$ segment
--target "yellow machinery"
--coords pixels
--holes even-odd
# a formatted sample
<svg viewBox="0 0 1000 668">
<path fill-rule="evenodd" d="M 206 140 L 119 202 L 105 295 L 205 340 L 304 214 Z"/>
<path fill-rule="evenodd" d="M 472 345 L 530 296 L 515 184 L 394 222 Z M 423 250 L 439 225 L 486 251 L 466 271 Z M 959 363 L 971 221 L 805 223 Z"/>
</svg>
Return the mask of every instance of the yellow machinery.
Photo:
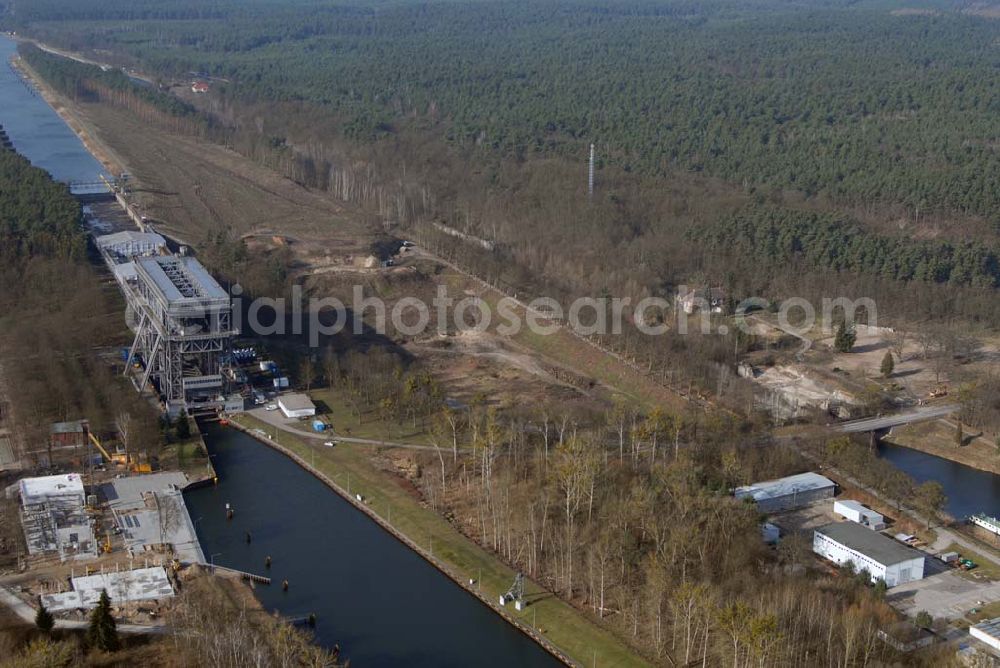
<svg viewBox="0 0 1000 668">
<path fill-rule="evenodd" d="M 98 439 L 88 429 L 87 433 L 90 440 L 98 450 L 107 462 L 115 462 L 116 460 L 104 447 Z M 119 460 L 121 457 L 119 455 Z"/>
<path fill-rule="evenodd" d="M 105 459 L 107 461 L 111 462 L 111 456 L 96 437 L 88 430 L 87 434 L 90 440 L 99 451 Z"/>
<path fill-rule="evenodd" d="M 129 456 L 125 453 L 119 453 L 111 454 L 92 433 L 88 430 L 87 434 L 90 440 L 99 451 L 106 461 L 118 465 L 127 466 L 129 463 Z M 151 472 L 151 466 L 147 463 L 136 463 L 131 467 L 134 472 L 145 473 Z"/>
</svg>

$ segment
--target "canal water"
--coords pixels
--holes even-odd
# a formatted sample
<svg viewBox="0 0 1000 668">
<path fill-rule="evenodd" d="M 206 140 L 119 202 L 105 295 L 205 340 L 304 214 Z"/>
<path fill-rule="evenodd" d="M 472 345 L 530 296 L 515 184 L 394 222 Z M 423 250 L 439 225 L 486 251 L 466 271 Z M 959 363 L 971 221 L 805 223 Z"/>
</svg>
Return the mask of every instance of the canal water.
<svg viewBox="0 0 1000 668">
<path fill-rule="evenodd" d="M 962 519 L 970 515 L 982 512 L 995 517 L 1000 515 L 1000 476 L 982 471 L 923 452 L 885 442 L 879 444 L 879 456 L 885 459 L 920 483 L 930 480 L 940 481 L 948 498 L 945 510 L 956 519 Z"/>
<path fill-rule="evenodd" d="M 16 52 L 16 42 L 5 36 L 0 36 L 0 123 L 7 132 L 16 150 L 31 161 L 36 166 L 47 170 L 56 180 L 64 182 L 95 182 L 104 173 L 101 164 L 88 152 L 79 138 L 64 122 L 39 94 L 23 81 L 20 76 L 10 65 L 11 58 Z"/>
<path fill-rule="evenodd" d="M 207 424 L 207 443 L 221 482 L 216 486 L 194 490 L 185 495 L 206 558 L 214 554 L 215 563 L 263 575 L 265 555 L 274 559 L 269 574 L 277 584 L 257 587 L 257 595 L 265 607 L 290 617 L 317 614 L 316 639 L 328 648 L 339 642 L 344 656 L 359 666 L 560 666 L 554 658 L 300 467 L 286 457 L 238 431 Z M 13 40 L 0 35 L 0 120 L 19 153 L 63 182 L 96 180 L 104 171 L 75 134 L 35 91 L 8 65 L 17 48 Z M 233 521 L 226 521 L 225 504 L 229 501 L 237 511 Z M 290 590 L 283 593 L 279 583 L 287 578 Z M 252 543 L 246 544 L 246 532 L 251 531 Z"/>
<path fill-rule="evenodd" d="M 292 618 L 316 613 L 319 621 L 315 630 L 318 641 L 329 648 L 339 642 L 344 656 L 359 666 L 556 666 L 560 663 L 526 637 L 290 459 L 241 432 L 209 422 L 202 427 L 219 479 L 218 485 L 191 490 L 185 496 L 205 555 L 219 565 L 271 576 L 273 585 L 257 587 L 258 598 L 266 608 Z M 231 503 L 236 512 L 232 521 L 226 520 L 226 503 Z M 272 569 L 265 571 L 265 557 L 272 556 Z M 283 593 L 280 582 L 287 578 L 290 590 Z"/>
</svg>

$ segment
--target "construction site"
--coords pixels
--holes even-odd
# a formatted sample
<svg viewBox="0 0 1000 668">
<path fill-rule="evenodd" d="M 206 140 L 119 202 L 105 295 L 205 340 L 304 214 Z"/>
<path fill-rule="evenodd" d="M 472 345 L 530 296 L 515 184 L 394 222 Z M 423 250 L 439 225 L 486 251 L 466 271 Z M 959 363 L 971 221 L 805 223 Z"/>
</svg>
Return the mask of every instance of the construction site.
<svg viewBox="0 0 1000 668">
<path fill-rule="evenodd" d="M 24 541 L 17 541 L 16 568 L 2 576 L 0 593 L 11 605 L 36 606 L 39 599 L 59 619 L 82 621 L 105 589 L 125 623 L 153 624 L 158 612 L 174 597 L 180 571 L 205 562 L 193 524 L 184 502 L 182 490 L 197 481 L 178 471 L 129 476 L 127 465 L 110 465 L 111 471 L 102 466 L 86 476 L 76 473 L 24 478 L 6 489 L 6 498 L 17 503 Z"/>
</svg>

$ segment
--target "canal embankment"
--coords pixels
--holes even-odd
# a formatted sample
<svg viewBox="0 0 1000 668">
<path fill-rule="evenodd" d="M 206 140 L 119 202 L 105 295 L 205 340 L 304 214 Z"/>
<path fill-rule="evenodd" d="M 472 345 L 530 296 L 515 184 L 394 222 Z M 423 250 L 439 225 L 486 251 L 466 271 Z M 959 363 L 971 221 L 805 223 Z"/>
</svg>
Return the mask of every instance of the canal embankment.
<svg viewBox="0 0 1000 668">
<path fill-rule="evenodd" d="M 220 482 L 185 494 L 210 563 L 272 578 L 272 585 L 255 584 L 255 592 L 265 609 L 292 620 L 315 615 L 315 641 L 326 647 L 340 646 L 352 664 L 368 666 L 517 666 L 549 668 L 562 664 L 546 650 L 464 590 L 407 545 L 388 532 L 291 457 L 238 430 L 209 422 L 203 426 Z"/>
<path fill-rule="evenodd" d="M 50 86 L 25 62 L 19 58 L 15 58 L 10 61 L 11 65 L 32 87 L 47 104 L 80 140 L 89 155 L 96 159 L 108 174 L 115 175 L 120 174 L 125 171 L 123 162 L 114 153 L 111 149 L 102 142 L 84 120 L 72 112 L 70 104 Z"/>
<path fill-rule="evenodd" d="M 390 535 L 424 560 L 483 605 L 538 643 L 560 660 L 571 665 L 591 665 L 596 658 L 598 666 L 634 666 L 650 665 L 607 630 L 600 627 L 568 604 L 535 584 L 528 586 L 528 606 L 522 611 L 498 605 L 499 596 L 510 587 L 516 574 L 498 558 L 461 533 L 444 517 L 424 504 L 417 494 L 390 474 L 375 468 L 370 461 L 371 447 L 342 444 L 332 447 L 309 443 L 287 432 L 273 430 L 251 416 L 242 415 L 230 420 L 230 425 L 289 458 L 363 513 Z"/>
</svg>

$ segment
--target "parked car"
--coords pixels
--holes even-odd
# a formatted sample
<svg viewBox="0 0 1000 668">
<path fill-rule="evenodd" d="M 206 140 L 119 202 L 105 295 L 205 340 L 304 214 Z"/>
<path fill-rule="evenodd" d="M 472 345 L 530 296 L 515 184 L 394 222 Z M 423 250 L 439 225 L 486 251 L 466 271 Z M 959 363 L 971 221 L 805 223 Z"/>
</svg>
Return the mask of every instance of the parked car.
<svg viewBox="0 0 1000 668">
<path fill-rule="evenodd" d="M 329 447 L 333 447 L 336 445 L 336 441 L 326 441 L 325 443 L 324 441 L 324 446 Z"/>
<path fill-rule="evenodd" d="M 265 409 L 267 411 L 272 411 L 277 410 L 278 407 L 276 403 L 266 404 Z"/>
</svg>

